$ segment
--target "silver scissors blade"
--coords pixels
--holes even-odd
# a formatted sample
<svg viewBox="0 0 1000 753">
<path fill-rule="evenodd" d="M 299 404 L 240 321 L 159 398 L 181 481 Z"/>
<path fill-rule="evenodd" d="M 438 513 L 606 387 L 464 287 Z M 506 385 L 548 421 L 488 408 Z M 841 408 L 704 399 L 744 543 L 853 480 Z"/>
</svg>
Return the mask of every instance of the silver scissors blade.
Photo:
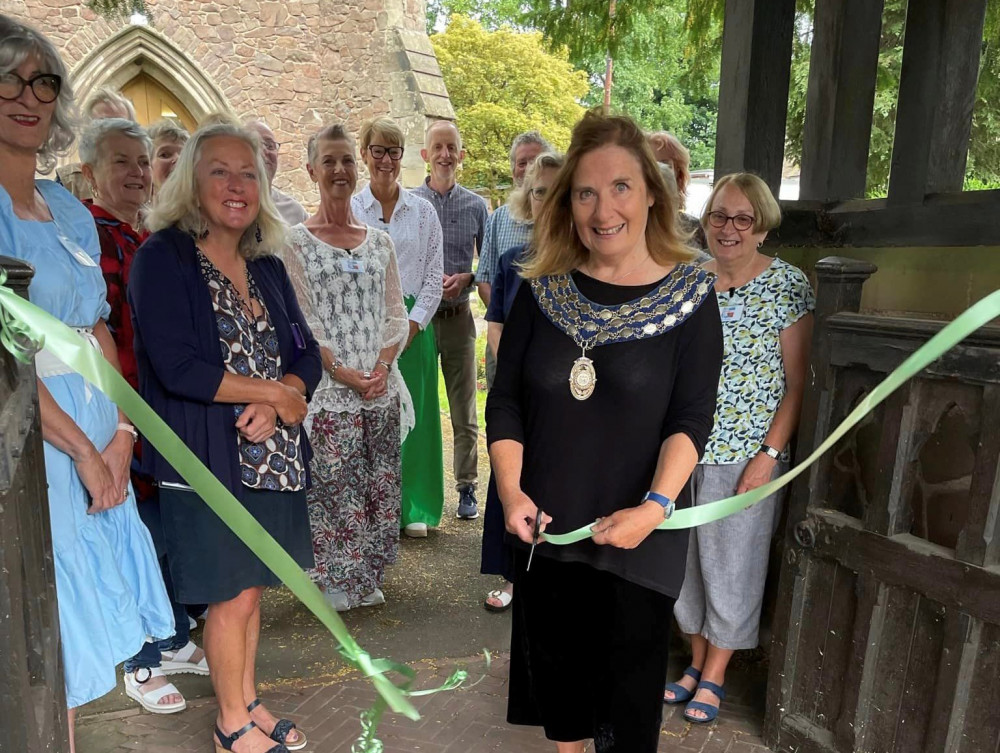
<svg viewBox="0 0 1000 753">
<path fill-rule="evenodd" d="M 533 532 L 532 544 L 529 554 L 529 559 L 526 568 L 526 572 L 529 571 L 532 563 L 534 552 L 540 537 L 540 529 L 543 513 L 542 509 L 538 509 L 536 517 Z"/>
</svg>

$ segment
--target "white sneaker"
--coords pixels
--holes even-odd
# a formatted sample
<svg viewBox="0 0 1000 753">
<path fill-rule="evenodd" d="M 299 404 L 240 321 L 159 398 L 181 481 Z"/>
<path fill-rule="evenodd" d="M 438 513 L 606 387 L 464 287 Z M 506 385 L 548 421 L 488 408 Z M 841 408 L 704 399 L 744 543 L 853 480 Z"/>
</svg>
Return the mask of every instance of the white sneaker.
<svg viewBox="0 0 1000 753">
<path fill-rule="evenodd" d="M 404 531 L 405 535 L 412 538 L 426 538 L 428 535 L 428 527 L 426 523 L 416 522 L 405 525 Z"/>
<path fill-rule="evenodd" d="M 342 590 L 337 590 L 329 591 L 324 589 L 322 592 L 325 599 L 337 612 L 345 612 L 351 609 L 346 593 Z"/>
</svg>

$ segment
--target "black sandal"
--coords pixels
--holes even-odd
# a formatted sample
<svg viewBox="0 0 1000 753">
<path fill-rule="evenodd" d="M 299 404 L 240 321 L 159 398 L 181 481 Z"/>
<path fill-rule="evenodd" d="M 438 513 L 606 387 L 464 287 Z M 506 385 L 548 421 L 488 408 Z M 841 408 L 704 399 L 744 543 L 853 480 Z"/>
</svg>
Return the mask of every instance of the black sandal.
<svg viewBox="0 0 1000 753">
<path fill-rule="evenodd" d="M 287 735 L 294 729 L 298 729 L 296 724 L 290 720 L 286 719 L 279 719 L 269 737 L 273 740 L 281 744 L 290 752 L 303 749 L 308 743 L 306 736 L 299 730 L 300 739 L 294 743 L 287 743 Z M 249 704 L 247 708 L 248 712 L 252 712 L 257 706 L 261 705 L 261 700 L 258 698 Z"/>
<path fill-rule="evenodd" d="M 217 739 L 214 743 L 217 750 L 232 751 L 234 744 L 243 736 L 258 726 L 252 720 L 238 731 L 226 736 L 216 724 L 215 731 Z M 279 743 L 279 744 L 269 749 L 266 753 L 290 753 L 284 745 Z"/>
</svg>

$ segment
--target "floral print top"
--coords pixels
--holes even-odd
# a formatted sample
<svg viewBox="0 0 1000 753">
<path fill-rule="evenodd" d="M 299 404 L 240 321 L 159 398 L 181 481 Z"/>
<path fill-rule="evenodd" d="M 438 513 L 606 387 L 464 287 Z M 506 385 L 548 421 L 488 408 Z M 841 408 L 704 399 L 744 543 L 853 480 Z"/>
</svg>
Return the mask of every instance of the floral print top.
<svg viewBox="0 0 1000 753">
<path fill-rule="evenodd" d="M 232 283 L 198 250 L 201 275 L 209 289 L 218 327 L 224 365 L 228 372 L 251 378 L 276 380 L 281 378 L 281 358 L 278 341 L 269 313 L 249 271 L 247 277 L 250 298 L 259 301 L 263 311 L 261 316 L 251 319 Z M 247 488 L 274 491 L 298 491 L 305 488 L 306 475 L 299 443 L 299 427 L 285 427 L 279 420 L 273 436 L 261 443 L 252 443 L 238 434 L 241 481 Z M 234 422 L 240 417 L 246 406 L 238 403 L 234 408 Z"/>
<path fill-rule="evenodd" d="M 732 464 L 745 461 L 758 453 L 786 391 L 785 376 L 779 334 L 815 308 L 814 294 L 806 275 L 795 266 L 776 258 L 764 272 L 731 293 L 718 293 L 724 339 L 724 359 L 717 400 L 714 426 L 701 462 L 707 464 Z M 787 460 L 787 448 L 781 456 Z"/>
</svg>

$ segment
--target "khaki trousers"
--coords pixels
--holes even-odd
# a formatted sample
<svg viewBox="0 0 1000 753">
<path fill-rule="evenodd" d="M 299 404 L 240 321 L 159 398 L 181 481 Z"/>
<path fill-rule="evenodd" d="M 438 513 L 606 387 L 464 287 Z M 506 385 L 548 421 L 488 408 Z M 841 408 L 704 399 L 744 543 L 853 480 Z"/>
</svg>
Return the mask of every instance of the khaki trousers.
<svg viewBox="0 0 1000 753">
<path fill-rule="evenodd" d="M 454 316 L 446 318 L 438 315 L 434 316 L 434 331 L 448 398 L 454 439 L 454 475 L 457 488 L 476 486 L 478 471 L 478 427 L 476 409 L 475 323 L 470 309 L 466 306 L 465 310 Z"/>
</svg>

